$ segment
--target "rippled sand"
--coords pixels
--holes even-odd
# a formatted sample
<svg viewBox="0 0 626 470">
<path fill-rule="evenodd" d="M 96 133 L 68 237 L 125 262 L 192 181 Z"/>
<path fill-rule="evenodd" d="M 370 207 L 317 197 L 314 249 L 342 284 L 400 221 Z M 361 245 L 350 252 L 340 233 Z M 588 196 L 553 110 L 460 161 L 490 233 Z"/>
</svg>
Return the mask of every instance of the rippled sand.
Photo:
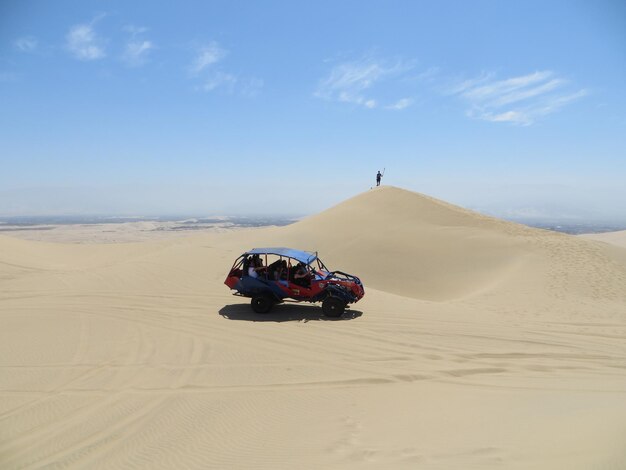
<svg viewBox="0 0 626 470">
<path fill-rule="evenodd" d="M 94 244 L 47 243 L 0 236 L 0 468 L 353 468 L 460 469 L 464 468 L 551 469 L 624 468 L 626 459 L 626 249 L 595 241 L 531 228 L 483 216 L 421 195 L 381 186 L 329 210 L 289 226 L 210 233 L 134 243 Z M 326 264 L 361 276 L 367 295 L 338 321 L 327 321 L 318 306 L 283 304 L 265 316 L 252 313 L 245 299 L 231 296 L 223 281 L 233 260 L 246 249 L 272 244 L 317 250 Z"/>
</svg>

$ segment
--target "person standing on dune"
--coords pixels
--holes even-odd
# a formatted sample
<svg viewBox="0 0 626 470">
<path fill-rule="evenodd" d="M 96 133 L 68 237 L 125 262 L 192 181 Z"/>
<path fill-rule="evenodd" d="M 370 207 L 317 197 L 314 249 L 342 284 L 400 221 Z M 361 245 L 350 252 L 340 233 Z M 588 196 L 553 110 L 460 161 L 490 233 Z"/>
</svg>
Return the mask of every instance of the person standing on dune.
<svg viewBox="0 0 626 470">
<path fill-rule="evenodd" d="M 378 171 L 376 177 L 376 186 L 380 186 L 381 178 L 382 180 L 382 175 L 380 171 Z"/>
</svg>

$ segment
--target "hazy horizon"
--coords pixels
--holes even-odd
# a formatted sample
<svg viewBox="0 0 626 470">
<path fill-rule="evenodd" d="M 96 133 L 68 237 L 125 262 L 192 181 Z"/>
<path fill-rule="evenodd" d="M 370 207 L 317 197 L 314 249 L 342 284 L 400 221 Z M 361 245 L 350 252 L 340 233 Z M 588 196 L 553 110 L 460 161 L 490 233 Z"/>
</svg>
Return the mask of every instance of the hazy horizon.
<svg viewBox="0 0 626 470">
<path fill-rule="evenodd" d="M 172 195 L 178 191 L 174 188 L 159 186 L 132 191 L 127 188 L 79 188 L 31 189 L 12 191 L 0 191 L 0 217 L 5 218 L 23 216 L 29 217 L 46 216 L 180 217 L 223 216 L 268 216 L 296 218 L 318 213 L 359 194 L 364 191 L 345 185 L 334 188 L 330 187 L 322 194 L 306 201 L 283 200 L 280 194 L 268 195 L 263 198 L 238 199 L 229 202 L 220 192 L 229 193 L 228 189 L 203 188 L 187 189 L 174 200 Z M 410 189 L 491 216 L 512 220 L 559 222 L 559 221 L 613 223 L 626 223 L 626 208 L 622 205 L 615 206 L 615 202 L 620 200 L 619 191 L 595 190 L 600 192 L 595 201 L 589 201 L 584 194 L 578 194 L 579 188 L 566 187 L 554 188 L 544 185 L 509 187 L 506 195 L 502 194 L 496 202 L 492 200 L 493 187 L 474 188 L 474 192 L 460 190 L 458 186 L 454 191 L 434 188 L 431 183 L 427 188 Z M 570 206 L 573 200 L 577 202 L 576 208 Z M 354 193 L 348 193 L 348 189 L 355 189 Z M 16 201 L 11 210 L 11 201 Z"/>
<path fill-rule="evenodd" d="M 335 201 L 324 207 L 319 207 L 319 202 L 314 205 L 317 209 L 306 212 L 303 207 L 301 211 L 283 212 L 255 205 L 260 210 L 249 210 L 249 206 L 244 204 L 229 211 L 210 208 L 210 201 L 204 201 L 206 209 L 189 210 L 187 206 L 178 210 L 141 210 L 131 211 L 127 209 L 128 204 L 124 204 L 125 209 L 114 212 L 106 211 L 72 210 L 68 204 L 62 211 L 0 213 L 0 223 L 19 223 L 23 221 L 29 223 L 103 223 L 112 218 L 118 222 L 128 219 L 133 221 L 144 220 L 179 221 L 189 219 L 204 219 L 215 217 L 242 219 L 264 220 L 271 224 L 272 220 L 281 222 L 294 221 L 324 211 L 337 204 L 341 203 L 344 199 Z M 465 208 L 487 215 L 538 227 L 559 229 L 561 223 L 566 229 L 562 231 L 572 232 L 571 227 L 587 227 L 580 233 L 587 231 L 592 232 L 612 229 L 619 230 L 626 229 L 626 216 L 616 217 L 609 211 L 593 211 L 588 207 L 579 208 L 578 212 L 566 211 L 556 202 L 551 206 L 545 206 L 542 211 L 535 206 L 518 207 L 498 210 L 491 207 L 478 204 L 472 205 L 457 204 L 449 199 L 443 199 Z M 64 194 L 74 200 L 83 200 L 70 191 Z M 87 200 L 87 206 L 92 207 L 98 206 Z M 350 199 L 358 194 L 347 195 Z"/>
</svg>

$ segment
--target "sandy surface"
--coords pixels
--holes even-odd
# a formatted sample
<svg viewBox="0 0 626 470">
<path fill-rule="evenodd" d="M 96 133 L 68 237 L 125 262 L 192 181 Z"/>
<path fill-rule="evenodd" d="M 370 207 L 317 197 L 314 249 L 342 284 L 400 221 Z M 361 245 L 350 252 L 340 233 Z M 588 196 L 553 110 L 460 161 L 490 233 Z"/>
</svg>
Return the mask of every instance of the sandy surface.
<svg viewBox="0 0 626 470">
<path fill-rule="evenodd" d="M 94 223 L 84 224 L 44 224 L 25 227 L 5 224 L 0 225 L 0 236 L 7 236 L 27 240 L 63 243 L 122 243 L 161 240 L 166 240 L 195 233 L 201 233 L 208 234 L 228 232 L 241 229 L 228 222 L 200 224 L 193 226 L 187 226 L 178 222 L 142 221 L 138 222 L 112 223 L 98 224 Z"/>
<path fill-rule="evenodd" d="M 590 234 L 584 234 L 579 236 L 592 240 L 596 240 L 615 245 L 626 249 L 626 231 L 617 231 L 613 232 Z"/>
<path fill-rule="evenodd" d="M 59 244 L 0 237 L 0 468 L 345 468 L 467 469 L 472 468 L 543 469 L 621 469 L 626 463 L 626 250 L 602 243 L 492 219 L 413 193 L 383 186 L 288 227 L 243 230 L 127 244 Z M 249 247 L 278 244 L 318 250 L 327 265 L 360 275 L 366 285 L 366 296 L 338 321 L 327 321 L 318 306 L 282 305 L 264 317 L 253 314 L 244 299 L 231 296 L 223 281 L 234 258 Z"/>
</svg>

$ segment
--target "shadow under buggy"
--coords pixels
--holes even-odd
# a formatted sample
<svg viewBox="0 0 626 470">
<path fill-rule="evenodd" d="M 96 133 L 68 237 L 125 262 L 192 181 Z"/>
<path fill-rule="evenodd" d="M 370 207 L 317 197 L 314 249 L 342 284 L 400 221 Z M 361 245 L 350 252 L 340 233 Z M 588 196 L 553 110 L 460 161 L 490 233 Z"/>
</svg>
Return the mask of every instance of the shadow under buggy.
<svg viewBox="0 0 626 470">
<path fill-rule="evenodd" d="M 268 313 L 275 304 L 290 300 L 298 302 L 321 302 L 324 314 L 330 317 L 337 317 L 342 315 L 348 305 L 361 299 L 364 294 L 364 287 L 358 277 L 339 271 L 329 271 L 315 253 L 280 247 L 281 248 L 255 248 L 243 254 L 236 259 L 225 281 L 228 287 L 235 290 L 235 295 L 251 298 L 251 307 L 257 313 Z"/>
</svg>

